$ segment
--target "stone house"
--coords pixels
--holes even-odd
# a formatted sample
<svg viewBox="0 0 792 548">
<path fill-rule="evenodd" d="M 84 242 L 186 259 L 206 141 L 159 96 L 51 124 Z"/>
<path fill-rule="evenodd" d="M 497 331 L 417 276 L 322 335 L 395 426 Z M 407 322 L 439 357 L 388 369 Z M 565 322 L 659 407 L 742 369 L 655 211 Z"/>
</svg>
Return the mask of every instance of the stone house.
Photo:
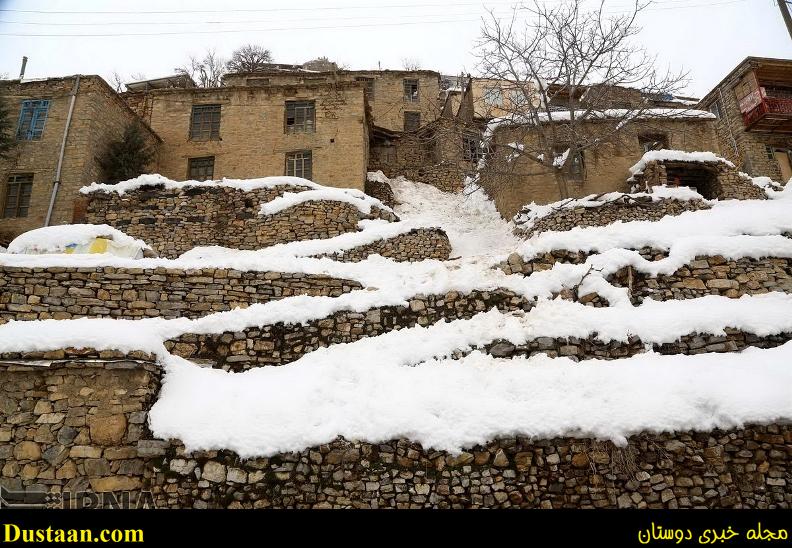
<svg viewBox="0 0 792 548">
<path fill-rule="evenodd" d="M 318 72 L 295 68 L 291 69 L 280 68 L 275 70 L 267 70 L 250 73 L 234 73 L 224 76 L 224 85 L 230 87 L 276 87 L 281 86 L 359 82 L 365 87 L 371 116 L 372 125 L 392 132 L 413 131 L 438 118 L 442 107 L 439 101 L 440 91 L 440 76 L 437 72 L 425 70 L 404 71 L 398 70 L 353 71 L 345 70 Z"/>
<path fill-rule="evenodd" d="M 753 176 L 767 176 L 777 181 L 785 182 L 792 178 L 792 60 L 748 57 L 736 67 L 700 101 L 699 107 L 713 112 L 718 118 L 716 126 L 722 155 L 734 163 L 739 169 Z"/>
<path fill-rule="evenodd" d="M 98 160 L 111 142 L 120 138 L 127 125 L 140 122 L 139 118 L 101 77 L 93 75 L 75 75 L 67 77 L 26 81 L 12 80 L 0 81 L 0 93 L 14 121 L 17 144 L 7 159 L 0 159 L 0 244 L 7 243 L 20 233 L 49 224 L 68 223 L 72 221 L 78 188 L 104 176 Z M 147 139 L 152 146 L 161 140 L 147 125 L 141 124 Z"/>
<path fill-rule="evenodd" d="M 540 135 L 523 124 L 502 124 L 493 131 L 489 143 L 486 168 L 481 171 L 480 183 L 494 201 L 501 215 L 507 218 L 513 217 L 524 204 L 535 202 L 539 204 L 551 203 L 566 197 L 581 197 L 592 194 L 617 191 L 628 192 L 631 186 L 627 181 L 630 167 L 640 160 L 645 151 L 656 149 L 675 149 L 687 151 L 718 151 L 718 146 L 713 117 L 690 116 L 691 111 L 681 111 L 678 118 L 666 114 L 657 119 L 648 119 L 624 127 L 615 139 L 604 143 L 597 148 L 582 151 L 576 160 L 567 161 L 562 175 L 521 154 L 515 147 L 516 142 L 530 150 L 536 146 Z M 585 130 L 589 135 L 608 134 L 610 130 L 605 130 L 606 121 L 596 119 L 585 122 Z M 559 179 L 563 179 L 564 189 Z"/>
<path fill-rule="evenodd" d="M 236 84 L 218 88 L 171 87 L 125 92 L 122 97 L 163 139 L 157 171 L 161 174 L 175 180 L 201 180 L 227 178 L 251 178 L 278 175 L 299 176 L 333 186 L 363 189 L 367 167 L 369 126 L 364 83 L 352 81 L 336 82 L 285 83 L 281 85 L 262 85 L 231 79 Z"/>
</svg>

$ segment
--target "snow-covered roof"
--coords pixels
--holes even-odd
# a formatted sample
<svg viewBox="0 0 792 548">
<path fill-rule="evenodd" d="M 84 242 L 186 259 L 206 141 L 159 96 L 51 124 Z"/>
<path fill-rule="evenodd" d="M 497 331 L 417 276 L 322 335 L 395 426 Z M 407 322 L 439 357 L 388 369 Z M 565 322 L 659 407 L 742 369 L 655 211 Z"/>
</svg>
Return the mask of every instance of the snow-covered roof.
<svg viewBox="0 0 792 548">
<path fill-rule="evenodd" d="M 655 161 L 677 161 L 692 162 L 715 163 L 721 163 L 733 168 L 735 167 L 733 163 L 709 151 L 699 152 L 701 151 L 688 152 L 677 150 L 659 150 L 645 152 L 640 161 L 630 168 L 631 175 L 641 174 L 648 162 Z"/>
</svg>

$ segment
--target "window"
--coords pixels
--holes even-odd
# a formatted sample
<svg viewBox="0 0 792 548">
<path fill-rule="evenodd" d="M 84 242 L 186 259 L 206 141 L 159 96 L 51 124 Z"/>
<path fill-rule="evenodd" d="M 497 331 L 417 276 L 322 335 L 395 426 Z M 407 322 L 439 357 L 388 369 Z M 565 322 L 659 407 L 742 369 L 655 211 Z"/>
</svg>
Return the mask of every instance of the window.
<svg viewBox="0 0 792 548">
<path fill-rule="evenodd" d="M 490 106 L 504 107 L 502 90 L 498 87 L 485 87 L 483 98 L 485 103 Z"/>
<path fill-rule="evenodd" d="M 403 81 L 404 91 L 404 100 L 408 102 L 418 102 L 419 98 L 419 81 L 416 79 L 406 79 Z"/>
<path fill-rule="evenodd" d="M 4 211 L 4 218 L 21 217 L 27 217 L 29 206 L 32 190 L 33 174 L 16 174 L 9 177 L 6 189 Z"/>
<path fill-rule="evenodd" d="M 765 145 L 765 149 L 767 158 L 771 160 L 775 160 L 775 148 L 769 145 Z"/>
<path fill-rule="evenodd" d="M 481 157 L 480 139 L 476 137 L 463 137 L 463 159 L 472 162 L 478 162 Z"/>
<path fill-rule="evenodd" d="M 531 105 L 523 89 L 511 89 L 510 92 L 510 100 L 513 108 L 527 107 Z"/>
<path fill-rule="evenodd" d="M 366 95 L 369 101 L 374 100 L 374 87 L 375 79 L 372 77 L 356 77 L 356 81 L 365 83 L 365 89 Z"/>
<path fill-rule="evenodd" d="M 310 133 L 315 131 L 315 101 L 286 101 L 285 128 L 286 133 L 293 133 L 306 132 Z"/>
<path fill-rule="evenodd" d="M 709 107 L 709 111 L 713 114 L 718 118 L 722 117 L 721 116 L 722 110 L 721 105 L 719 100 L 714 101 Z"/>
<path fill-rule="evenodd" d="M 584 157 L 582 151 L 578 151 L 575 155 L 571 155 L 569 147 L 564 146 L 554 147 L 554 165 L 565 170 L 568 180 L 583 181 L 585 169 L 584 162 Z"/>
<path fill-rule="evenodd" d="M 41 138 L 47 116 L 49 105 L 49 100 L 23 100 L 18 124 L 16 136 L 18 140 L 37 140 Z"/>
<path fill-rule="evenodd" d="M 219 140 L 219 136 L 221 109 L 221 105 L 216 104 L 212 105 L 193 105 L 192 110 L 190 133 L 190 140 Z"/>
<path fill-rule="evenodd" d="M 413 112 L 405 111 L 404 114 L 404 131 L 409 132 L 418 130 L 420 127 L 420 112 Z"/>
<path fill-rule="evenodd" d="M 285 160 L 285 174 L 288 176 L 301 177 L 310 180 L 312 179 L 312 151 L 308 150 L 304 150 L 287 153 Z"/>
<path fill-rule="evenodd" d="M 647 134 L 638 136 L 639 143 L 644 153 L 655 150 L 663 150 L 668 149 L 668 138 L 666 134 Z"/>
<path fill-rule="evenodd" d="M 214 162 L 214 157 L 201 157 L 199 158 L 190 158 L 188 161 L 188 179 L 198 181 L 213 180 Z"/>
</svg>

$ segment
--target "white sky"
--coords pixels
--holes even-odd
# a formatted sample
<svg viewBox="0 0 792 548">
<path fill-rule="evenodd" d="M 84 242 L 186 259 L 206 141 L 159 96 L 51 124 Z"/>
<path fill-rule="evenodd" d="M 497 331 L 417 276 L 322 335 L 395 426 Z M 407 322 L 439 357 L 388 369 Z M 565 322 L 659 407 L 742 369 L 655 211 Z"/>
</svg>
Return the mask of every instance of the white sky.
<svg viewBox="0 0 792 548">
<path fill-rule="evenodd" d="M 192 54 L 200 55 L 209 46 L 225 57 L 243 43 L 259 43 L 273 52 L 276 62 L 295 63 L 324 55 L 352 69 L 401 68 L 403 58 L 416 58 L 424 68 L 451 74 L 475 71 L 474 45 L 486 7 L 506 17 L 514 0 L 490 0 L 484 3 L 471 0 L 289 0 L 137 0 L 133 2 L 90 0 L 0 0 L 0 72 L 16 78 L 23 54 L 29 57 L 26 78 L 76 74 L 98 74 L 108 78 L 115 70 L 128 80 L 131 74 L 142 73 L 150 78 L 170 74 Z M 639 18 L 643 29 L 639 39 L 666 66 L 690 71 L 689 94 L 702 96 L 742 59 L 749 55 L 792 58 L 792 45 L 775 0 L 658 0 Z M 616 12 L 627 10 L 631 0 L 605 0 L 606 10 Z M 549 5 L 562 0 L 538 0 Z"/>
</svg>

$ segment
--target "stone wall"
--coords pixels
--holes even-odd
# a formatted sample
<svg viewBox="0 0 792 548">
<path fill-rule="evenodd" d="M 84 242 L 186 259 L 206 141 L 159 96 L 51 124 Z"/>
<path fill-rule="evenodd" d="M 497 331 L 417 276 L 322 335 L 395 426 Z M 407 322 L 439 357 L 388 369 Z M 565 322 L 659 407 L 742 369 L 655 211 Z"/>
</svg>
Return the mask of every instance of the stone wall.
<svg viewBox="0 0 792 548">
<path fill-rule="evenodd" d="M 222 186 L 212 187 L 189 187 L 178 190 L 166 190 L 153 185 L 126 194 L 91 192 L 84 222 L 95 224 L 106 223 L 134 237 L 143 239 L 162 256 L 173 258 L 195 247 L 216 245 L 240 249 L 257 249 L 275 244 L 308 239 L 327 238 L 358 230 L 358 222 L 362 219 L 383 219 L 394 221 L 398 219 L 393 213 L 374 207 L 367 216 L 349 203 L 330 201 L 314 201 L 302 203 L 271 215 L 261 216 L 259 212 L 261 204 L 271 201 L 285 192 L 308 191 L 307 187 L 285 186 L 244 191 Z"/>
<path fill-rule="evenodd" d="M 5 356 L 0 356 L 0 412 L 3 420 L 0 429 L 0 465 L 2 469 L 1 485 L 12 491 L 46 491 L 56 493 L 131 491 L 135 500 L 144 486 L 146 447 L 151 443 L 145 440 L 147 415 L 159 389 L 159 371 L 152 356 L 139 353 L 127 355 L 115 352 L 61 350 L 40 355 L 54 360 L 45 367 L 15 364 Z M 12 502 L 20 494 L 10 493 Z"/>
<path fill-rule="evenodd" d="M 452 249 L 447 235 L 441 228 L 416 228 L 406 233 L 360 246 L 341 252 L 324 255 L 338 261 L 347 262 L 357 262 L 365 259 L 372 254 L 377 254 L 398 261 L 417 261 L 429 259 L 448 260 Z"/>
<path fill-rule="evenodd" d="M 709 295 L 721 295 L 733 298 L 738 298 L 743 295 L 753 295 L 775 291 L 792 293 L 792 258 L 773 258 L 728 260 L 721 256 L 703 257 L 697 258 L 670 275 L 661 275 L 653 277 L 626 267 L 607 280 L 612 284 L 629 288 L 631 297 L 636 304 L 647 298 L 658 300 L 688 299 Z"/>
<path fill-rule="evenodd" d="M 742 175 L 733 167 L 723 162 L 694 162 L 670 160 L 666 161 L 653 160 L 646 163 L 643 172 L 634 175 L 634 179 L 639 185 L 649 189 L 653 186 L 671 184 L 675 183 L 668 171 L 673 170 L 682 175 L 682 184 L 688 184 L 684 179 L 684 172 L 692 170 L 703 170 L 710 173 L 710 181 L 699 178 L 697 191 L 708 199 L 737 199 L 741 200 L 754 199 L 767 199 L 765 192 L 747 177 Z"/>
<path fill-rule="evenodd" d="M 356 281 L 337 279 L 321 275 L 209 268 L 189 270 L 160 268 L 128 269 L 109 267 L 79 268 L 52 267 L 48 268 L 29 268 L 2 266 L 0 270 L 0 323 L 10 320 L 67 319 L 82 317 L 103 317 L 135 319 L 145 317 L 175 318 L 180 317 L 195 318 L 207 314 L 296 295 L 326 296 L 335 297 L 362 286 Z"/>
<path fill-rule="evenodd" d="M 61 351 L 0 355 L 0 412 L 4 418 L 0 434 L 0 482 L 12 502 L 47 491 L 52 496 L 26 501 L 49 501 L 51 507 L 78 507 L 85 492 L 103 495 L 94 505 L 110 506 L 126 494 L 133 505 L 180 508 L 618 508 L 789 508 L 792 503 L 792 427 L 788 424 L 753 425 L 727 431 L 664 433 L 642 433 L 630 437 L 625 448 L 586 438 L 531 439 L 520 437 L 499 439 L 452 454 L 427 448 L 403 438 L 379 443 L 351 442 L 341 439 L 300 451 L 244 460 L 230 451 L 187 452 L 178 440 L 154 440 L 146 428 L 147 414 L 159 391 L 160 377 L 152 356 L 142 353 L 66 349 Z"/>
<path fill-rule="evenodd" d="M 362 338 L 375 336 L 397 329 L 418 325 L 427 326 L 442 320 L 469 318 L 480 312 L 494 308 L 504 311 L 529 310 L 533 303 L 506 290 L 488 292 L 475 291 L 465 296 L 454 291 L 443 295 L 418 296 L 412 299 L 407 306 L 389 306 L 376 308 L 363 312 L 339 311 L 328 317 L 309 321 L 302 324 L 285 324 L 281 323 L 248 328 L 241 331 L 206 334 L 185 334 L 164 344 L 171 353 L 193 360 L 207 360 L 211 362 L 211 366 L 233 371 L 240 371 L 262 366 L 281 365 L 294 361 L 317 348 L 356 341 Z"/>
<path fill-rule="evenodd" d="M 396 204 L 395 196 L 391 187 L 387 182 L 367 180 L 365 184 L 365 193 L 377 199 L 389 207 L 393 208 Z"/>
<path fill-rule="evenodd" d="M 517 220 L 522 216 L 530 219 L 530 206 L 524 206 L 515 218 L 519 233 L 527 237 L 546 231 L 567 231 L 576 227 L 605 226 L 617 221 L 627 222 L 634 221 L 656 221 L 668 215 L 678 215 L 686 211 L 695 211 L 712 207 L 702 200 L 684 200 L 662 199 L 654 201 L 648 196 L 633 196 L 629 194 L 623 194 L 617 199 L 603 203 L 597 207 L 564 207 L 534 221 L 522 222 Z"/>
</svg>

